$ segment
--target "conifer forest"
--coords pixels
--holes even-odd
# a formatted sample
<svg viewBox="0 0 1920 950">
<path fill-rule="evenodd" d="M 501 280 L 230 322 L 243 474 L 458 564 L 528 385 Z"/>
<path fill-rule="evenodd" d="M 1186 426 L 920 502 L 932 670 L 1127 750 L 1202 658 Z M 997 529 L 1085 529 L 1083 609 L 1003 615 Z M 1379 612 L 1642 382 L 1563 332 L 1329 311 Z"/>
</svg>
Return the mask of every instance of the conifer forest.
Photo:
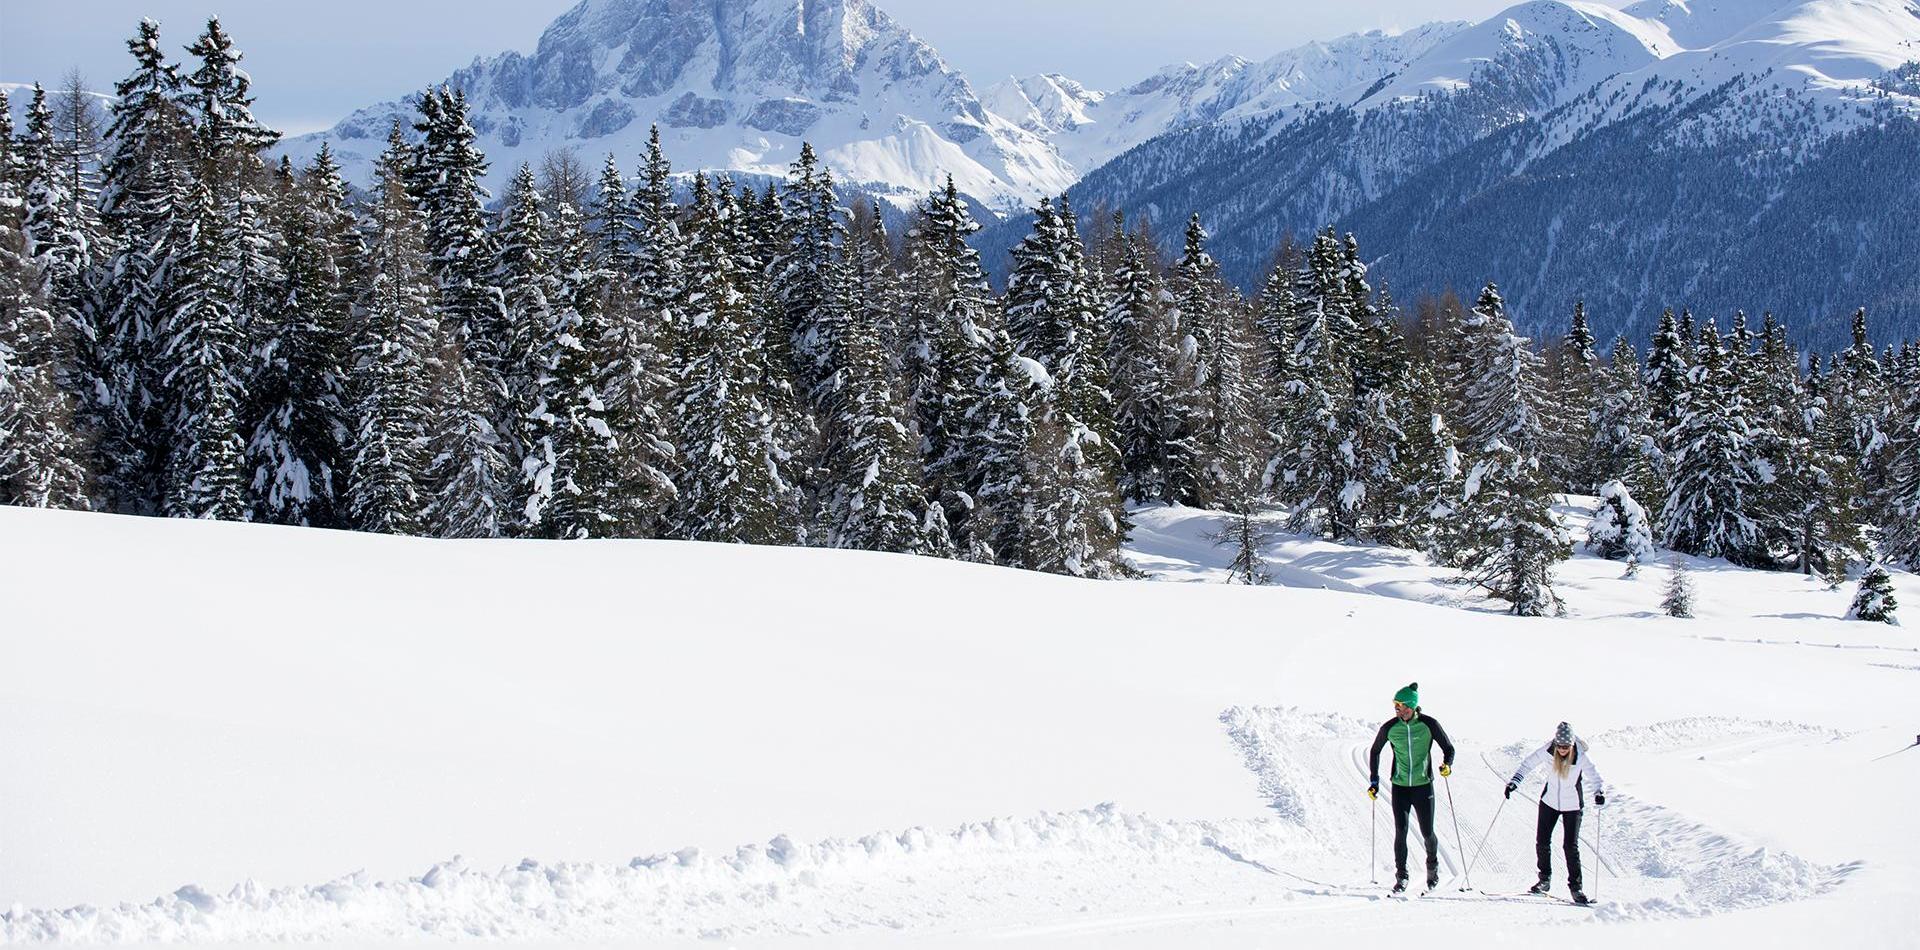
<svg viewBox="0 0 1920 950">
<path fill-rule="evenodd" d="M 24 125 L 0 127 L 0 503 L 450 538 L 650 538 L 862 549 L 961 559 L 1090 578 L 1125 577 L 1130 505 L 1154 503 L 1285 514 L 1291 531 L 1422 551 L 1525 616 L 1556 614 L 1554 568 L 1572 549 L 1553 508 L 1567 493 L 1601 498 L 1588 544 L 1632 563 L 1660 549 L 1836 579 L 1874 562 L 1920 569 L 1920 346 L 1873 344 L 1868 311 L 1852 312 L 1852 345 L 1839 352 L 1802 352 L 1772 313 L 1696 313 L 1674 299 L 1649 339 L 1595 339 L 1582 305 L 1552 319 L 1565 332 L 1529 340 L 1493 282 L 1466 293 L 1370 282 L 1360 235 L 1324 231 L 1283 238 L 1260 287 L 1231 286 L 1210 254 L 1207 221 L 1191 216 L 1174 259 L 1129 211 L 1041 200 L 998 288 L 970 239 L 983 225 L 953 185 L 926 195 L 899 228 L 873 202 L 843 198 L 832 169 L 805 147 L 783 181 L 757 189 L 722 174 L 675 174 L 657 131 L 644 155 L 605 155 L 596 169 L 569 151 L 514 169 L 503 194 L 489 194 L 465 94 L 445 86 L 420 92 L 412 124 L 394 124 L 370 187 L 351 186 L 326 149 L 305 165 L 268 157 L 280 135 L 253 116 L 255 94 L 234 39 L 212 19 L 177 58 L 149 20 L 127 41 L 128 69 L 107 106 L 80 88 L 34 89 Z"/>
</svg>

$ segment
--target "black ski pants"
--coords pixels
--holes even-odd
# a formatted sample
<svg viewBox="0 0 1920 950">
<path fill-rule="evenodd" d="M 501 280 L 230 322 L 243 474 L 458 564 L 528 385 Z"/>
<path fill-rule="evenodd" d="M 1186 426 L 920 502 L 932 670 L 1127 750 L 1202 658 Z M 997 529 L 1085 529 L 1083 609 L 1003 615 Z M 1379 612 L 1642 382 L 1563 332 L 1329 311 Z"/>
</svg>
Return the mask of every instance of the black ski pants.
<svg viewBox="0 0 1920 950">
<path fill-rule="evenodd" d="M 1423 785 L 1411 786 L 1391 785 L 1391 803 L 1394 817 L 1396 878 L 1402 880 L 1408 878 L 1408 851 L 1409 811 L 1417 816 L 1426 853 L 1426 863 L 1429 880 L 1437 877 L 1439 868 L 1438 841 L 1435 829 L 1435 797 L 1431 783 Z"/>
<path fill-rule="evenodd" d="M 1550 881 L 1552 870 L 1551 838 L 1556 822 L 1564 823 L 1563 851 L 1568 868 L 1568 881 L 1571 890 L 1582 891 L 1582 875 L 1579 846 L 1579 832 L 1583 811 L 1560 812 L 1542 802 L 1539 807 L 1536 841 L 1536 850 L 1539 878 L 1543 882 Z"/>
</svg>

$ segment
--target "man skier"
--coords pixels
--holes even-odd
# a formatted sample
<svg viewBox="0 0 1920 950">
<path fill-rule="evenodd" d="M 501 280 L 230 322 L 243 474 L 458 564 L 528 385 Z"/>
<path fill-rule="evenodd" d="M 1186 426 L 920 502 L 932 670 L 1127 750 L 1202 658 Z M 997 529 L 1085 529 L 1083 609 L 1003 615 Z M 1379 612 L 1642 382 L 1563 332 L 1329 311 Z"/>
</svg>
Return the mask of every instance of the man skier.
<svg viewBox="0 0 1920 950">
<path fill-rule="evenodd" d="M 1556 822 L 1564 822 L 1564 853 L 1568 868 L 1568 881 L 1573 903 L 1584 905 L 1590 902 L 1583 892 L 1578 835 L 1584 808 L 1584 792 L 1590 786 L 1596 806 L 1605 804 L 1604 783 L 1587 752 L 1586 744 L 1575 736 L 1567 722 L 1558 725 L 1551 742 L 1532 753 L 1522 761 L 1504 790 L 1508 799 L 1528 774 L 1543 764 L 1547 764 L 1537 823 L 1536 850 L 1539 879 L 1529 893 L 1544 894 L 1549 892 L 1552 867 L 1550 839 Z"/>
<path fill-rule="evenodd" d="M 1391 893 L 1404 894 L 1408 878 L 1408 847 L 1409 811 L 1417 815 L 1426 852 L 1427 890 L 1432 891 L 1439 883 L 1438 839 L 1435 830 L 1435 798 L 1432 784 L 1431 745 L 1437 743 L 1445 756 L 1438 770 L 1442 778 L 1450 775 L 1455 748 L 1439 723 L 1419 710 L 1418 683 L 1412 683 L 1394 694 L 1394 716 L 1379 728 L 1368 757 L 1370 772 L 1369 798 L 1377 799 L 1380 783 L 1378 765 L 1382 747 L 1393 746 L 1393 764 L 1390 799 L 1394 815 L 1396 880 Z"/>
</svg>

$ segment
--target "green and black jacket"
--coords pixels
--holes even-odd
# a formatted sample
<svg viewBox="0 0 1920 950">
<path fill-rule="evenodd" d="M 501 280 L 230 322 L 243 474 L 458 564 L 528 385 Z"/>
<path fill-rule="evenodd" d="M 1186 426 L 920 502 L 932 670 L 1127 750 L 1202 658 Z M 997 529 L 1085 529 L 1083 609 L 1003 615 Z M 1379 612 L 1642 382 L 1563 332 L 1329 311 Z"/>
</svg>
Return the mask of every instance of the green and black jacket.
<svg viewBox="0 0 1920 950">
<path fill-rule="evenodd" d="M 1403 721 L 1396 716 L 1382 725 L 1373 742 L 1368 758 L 1371 781 L 1379 783 L 1378 761 L 1382 748 L 1391 745 L 1393 750 L 1392 784 L 1405 787 L 1428 786 L 1433 780 L 1430 747 L 1437 742 L 1444 755 L 1443 762 L 1452 763 L 1456 750 L 1441 725 L 1434 719 L 1421 712 L 1411 720 Z"/>
</svg>

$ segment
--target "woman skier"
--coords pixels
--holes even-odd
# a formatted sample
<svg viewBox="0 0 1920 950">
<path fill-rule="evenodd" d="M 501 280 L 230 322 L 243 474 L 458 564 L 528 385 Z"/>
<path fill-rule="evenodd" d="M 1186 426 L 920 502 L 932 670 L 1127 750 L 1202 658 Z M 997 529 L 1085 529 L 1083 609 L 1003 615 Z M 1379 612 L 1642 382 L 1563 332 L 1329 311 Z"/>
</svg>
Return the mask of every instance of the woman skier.
<svg viewBox="0 0 1920 950">
<path fill-rule="evenodd" d="M 1605 805 L 1604 783 L 1587 752 L 1587 744 L 1577 738 L 1567 722 L 1558 724 L 1551 742 L 1525 757 L 1505 788 L 1508 799 L 1531 772 L 1545 764 L 1545 781 L 1540 799 L 1536 839 L 1536 847 L 1539 881 L 1528 892 L 1538 894 L 1549 893 L 1552 868 L 1550 840 L 1556 823 L 1564 823 L 1564 854 L 1568 867 L 1568 882 L 1573 902 L 1582 906 L 1590 902 L 1583 891 L 1579 846 L 1579 830 L 1585 806 L 1585 793 L 1590 787 L 1595 805 Z"/>
<path fill-rule="evenodd" d="M 1439 744 L 1444 757 L 1437 770 L 1442 777 L 1450 775 L 1455 749 L 1440 723 L 1420 711 L 1417 682 L 1394 693 L 1394 716 L 1379 728 L 1367 758 L 1370 771 L 1369 797 L 1377 799 L 1380 782 L 1378 761 L 1383 747 L 1393 747 L 1390 799 L 1394 818 L 1396 877 L 1391 893 L 1404 894 L 1408 878 L 1408 838 L 1410 812 L 1417 818 L 1426 852 L 1426 888 L 1429 892 L 1438 886 L 1439 863 L 1438 842 L 1434 826 L 1435 803 L 1430 746 Z"/>
</svg>

